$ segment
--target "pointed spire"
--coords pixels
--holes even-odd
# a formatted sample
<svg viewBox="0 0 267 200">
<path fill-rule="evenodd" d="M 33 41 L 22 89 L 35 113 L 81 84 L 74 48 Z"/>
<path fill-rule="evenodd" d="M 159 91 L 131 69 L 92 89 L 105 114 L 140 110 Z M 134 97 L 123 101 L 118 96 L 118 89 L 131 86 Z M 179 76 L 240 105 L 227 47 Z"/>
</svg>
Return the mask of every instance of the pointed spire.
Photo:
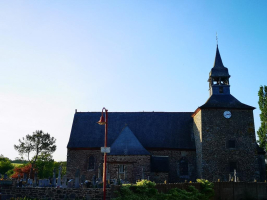
<svg viewBox="0 0 267 200">
<path fill-rule="evenodd" d="M 218 43 L 217 46 L 215 60 L 213 68 L 218 68 L 216 67 L 220 68 L 218 67 L 224 67 L 224 66 L 222 62 L 222 61 L 218 47 Z"/>
</svg>

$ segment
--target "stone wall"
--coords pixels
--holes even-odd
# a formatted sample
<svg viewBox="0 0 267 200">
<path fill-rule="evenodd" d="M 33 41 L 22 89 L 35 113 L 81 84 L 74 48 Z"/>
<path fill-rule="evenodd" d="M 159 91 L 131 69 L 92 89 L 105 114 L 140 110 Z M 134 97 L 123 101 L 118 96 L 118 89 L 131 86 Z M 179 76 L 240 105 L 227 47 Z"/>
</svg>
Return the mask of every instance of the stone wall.
<svg viewBox="0 0 267 200">
<path fill-rule="evenodd" d="M 229 174 L 233 175 L 233 171 L 230 171 L 231 167 L 230 168 L 231 163 L 236 163 L 236 168 L 237 176 L 240 181 L 247 181 L 260 180 L 260 176 L 256 144 L 254 124 L 253 111 L 251 110 L 237 110 L 231 109 L 232 116 L 228 119 L 224 118 L 223 114 L 225 110 L 230 110 L 228 109 L 201 109 L 201 120 L 202 142 L 200 141 L 202 148 L 201 150 L 197 145 L 197 151 L 200 155 L 202 151 L 202 157 L 200 169 L 202 173 L 200 177 L 212 181 L 216 181 L 219 179 L 225 181 L 229 180 Z M 228 145 L 229 140 L 234 140 L 236 144 L 236 148 L 230 148 Z M 194 120 L 195 122 L 195 128 L 200 126 L 197 123 L 196 115 Z M 197 131 L 195 130 L 195 135 L 197 135 Z M 195 140 L 198 144 L 199 141 Z"/>
<path fill-rule="evenodd" d="M 202 178 L 202 131 L 201 114 L 201 109 L 193 118 L 194 123 L 193 124 L 193 128 L 195 141 L 196 151 L 196 158 L 197 176 L 198 178 Z"/>
<path fill-rule="evenodd" d="M 75 177 L 75 173 L 77 169 L 80 169 L 80 173 L 84 175 L 87 180 L 92 180 L 94 175 L 97 177 L 102 177 L 103 171 L 103 154 L 98 150 L 72 150 L 68 149 L 67 170 L 67 177 L 70 179 Z M 144 178 L 147 179 L 149 175 L 150 171 L 150 156 L 146 155 L 143 156 L 139 155 L 135 156 L 115 156 L 107 155 L 107 174 L 108 174 L 107 178 L 113 179 L 117 179 L 118 175 L 118 165 L 124 165 L 126 168 L 126 173 L 119 173 L 119 178 L 124 179 L 125 174 L 127 180 L 133 183 L 142 178 L 142 169 L 144 172 Z M 95 165 L 94 169 L 88 169 L 89 161 L 89 156 L 94 156 L 95 160 Z"/>
<path fill-rule="evenodd" d="M 183 182 L 186 180 L 191 181 L 195 181 L 197 177 L 196 170 L 196 153 L 195 151 L 191 151 L 171 150 L 163 150 L 157 151 L 153 150 L 149 150 L 150 153 L 155 156 L 168 156 L 169 158 L 169 175 L 167 181 L 168 182 Z M 179 161 L 183 158 L 185 158 L 188 163 L 188 174 L 183 176 L 179 174 Z M 153 173 L 151 176 L 151 180 L 153 180 Z M 161 177 L 162 184 L 164 181 L 163 179 L 163 182 Z"/>
<path fill-rule="evenodd" d="M 102 200 L 103 193 L 102 188 L 75 189 L 71 189 L 67 188 L 65 189 L 59 188 L 61 189 L 53 188 L 18 188 L 12 187 L 14 188 L 1 188 L 0 191 L 0 199 L 3 200 L 13 198 L 21 197 L 25 197 L 39 199 L 48 199 L 52 200 L 65 199 L 83 199 L 98 200 Z M 108 200 L 110 199 L 111 193 L 111 189 L 107 187 L 106 193 L 107 191 L 106 196 Z"/>
</svg>

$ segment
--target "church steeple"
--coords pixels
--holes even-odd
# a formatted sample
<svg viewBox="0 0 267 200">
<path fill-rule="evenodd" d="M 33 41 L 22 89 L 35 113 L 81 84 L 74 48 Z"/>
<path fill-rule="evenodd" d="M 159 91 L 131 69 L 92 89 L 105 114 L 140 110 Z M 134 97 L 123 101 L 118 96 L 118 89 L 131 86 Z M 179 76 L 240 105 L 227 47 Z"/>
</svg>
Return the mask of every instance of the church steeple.
<svg viewBox="0 0 267 200">
<path fill-rule="evenodd" d="M 209 74 L 209 78 L 208 80 L 209 84 L 210 96 L 214 94 L 218 94 L 222 95 L 226 94 L 230 94 L 230 89 L 229 80 L 230 76 L 226 67 L 224 67 L 220 54 L 218 46 L 218 43 L 217 46 L 215 58 L 214 65 Z"/>
</svg>

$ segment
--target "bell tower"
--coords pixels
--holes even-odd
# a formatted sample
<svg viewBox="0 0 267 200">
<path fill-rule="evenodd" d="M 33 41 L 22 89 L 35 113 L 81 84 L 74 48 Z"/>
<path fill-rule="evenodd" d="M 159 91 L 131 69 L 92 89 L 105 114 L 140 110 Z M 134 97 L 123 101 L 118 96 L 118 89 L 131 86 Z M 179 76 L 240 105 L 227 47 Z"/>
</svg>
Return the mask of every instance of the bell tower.
<svg viewBox="0 0 267 200">
<path fill-rule="evenodd" d="M 222 95 L 226 94 L 230 94 L 230 89 L 229 80 L 230 76 L 228 72 L 228 69 L 223 65 L 219 50 L 217 45 L 216 53 L 215 58 L 214 65 L 209 74 L 209 80 L 208 78 L 209 86 L 210 96 L 214 94 Z"/>
<path fill-rule="evenodd" d="M 227 68 L 223 64 L 217 44 L 214 64 L 209 74 L 209 84 L 210 96 L 206 103 L 198 107 L 192 116 L 193 118 L 193 127 L 195 139 L 196 150 L 197 176 L 212 181 L 218 181 L 218 179 L 225 181 L 229 181 L 229 177 L 236 176 L 241 181 L 265 180 L 264 164 L 258 164 L 260 163 L 264 163 L 264 157 L 260 157 L 258 154 L 258 148 L 256 143 L 254 123 L 253 113 L 254 107 L 242 103 L 230 94 L 230 89 L 229 80 L 230 76 Z"/>
</svg>

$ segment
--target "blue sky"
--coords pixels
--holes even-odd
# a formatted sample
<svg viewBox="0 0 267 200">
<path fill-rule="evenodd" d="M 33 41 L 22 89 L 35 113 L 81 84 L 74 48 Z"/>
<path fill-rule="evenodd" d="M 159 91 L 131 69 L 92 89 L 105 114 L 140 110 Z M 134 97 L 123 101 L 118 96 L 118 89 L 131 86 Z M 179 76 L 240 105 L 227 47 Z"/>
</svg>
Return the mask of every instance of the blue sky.
<svg viewBox="0 0 267 200">
<path fill-rule="evenodd" d="M 68 141 L 75 109 L 79 111 L 101 111 L 103 105 L 111 111 L 183 111 L 192 112 L 199 106 L 205 103 L 209 96 L 208 87 L 208 74 L 213 65 L 216 48 L 216 31 L 218 35 L 218 43 L 223 62 L 230 74 L 231 94 L 244 103 L 258 108 L 254 111 L 256 131 L 260 124 L 257 93 L 261 85 L 267 85 L 266 77 L 267 71 L 266 57 L 267 53 L 267 1 L 155 1 L 132 0 L 110 1 L 49 1 L 0 1 L 0 130 L 2 138 L 0 148 L 0 153 L 13 159 L 19 155 L 12 147 L 22 137 L 40 129 L 49 133 L 57 139 L 58 150 L 54 154 L 55 160 L 66 160 L 66 146 Z"/>
</svg>

